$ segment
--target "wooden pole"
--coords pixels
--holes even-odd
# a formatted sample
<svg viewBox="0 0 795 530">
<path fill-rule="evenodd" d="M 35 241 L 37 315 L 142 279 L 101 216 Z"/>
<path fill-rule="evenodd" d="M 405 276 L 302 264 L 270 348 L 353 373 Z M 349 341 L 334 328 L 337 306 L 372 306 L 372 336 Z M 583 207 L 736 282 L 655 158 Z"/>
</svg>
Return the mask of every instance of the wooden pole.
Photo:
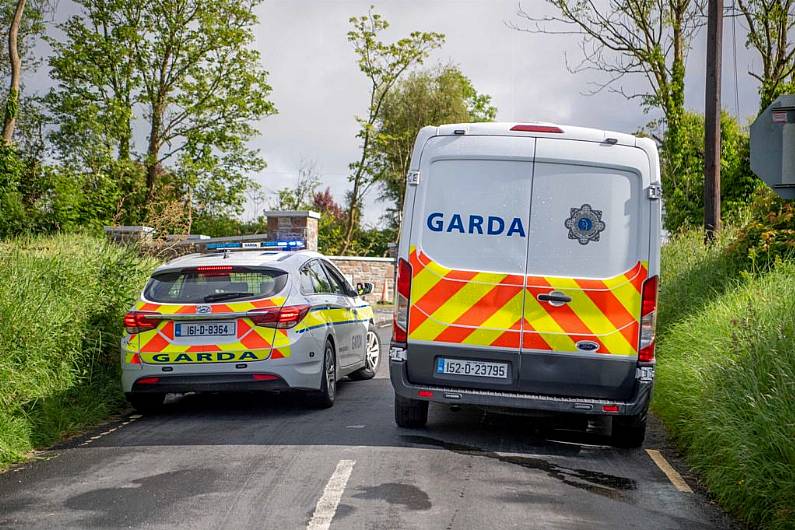
<svg viewBox="0 0 795 530">
<path fill-rule="evenodd" d="M 721 127 L 720 123 L 721 109 L 721 83 L 723 12 L 723 0 L 708 0 L 708 21 L 705 108 L 705 149 L 704 186 L 704 224 L 706 241 L 712 241 L 720 228 L 720 172 L 721 150 Z"/>
</svg>

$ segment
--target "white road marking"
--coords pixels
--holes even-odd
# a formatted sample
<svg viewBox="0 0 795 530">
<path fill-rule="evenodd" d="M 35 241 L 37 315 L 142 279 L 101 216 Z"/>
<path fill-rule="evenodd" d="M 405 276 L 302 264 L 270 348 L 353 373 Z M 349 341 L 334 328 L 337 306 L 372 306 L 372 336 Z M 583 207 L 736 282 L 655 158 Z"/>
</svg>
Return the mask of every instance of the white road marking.
<svg viewBox="0 0 795 530">
<path fill-rule="evenodd" d="M 100 433 L 90 438 L 79 445 L 80 446 L 85 446 L 90 444 L 94 441 L 101 438 L 106 435 L 111 433 L 122 427 L 123 427 L 136 420 L 142 417 L 141 415 L 134 415 L 130 416 L 128 420 L 123 422 L 115 427 Z"/>
<path fill-rule="evenodd" d="M 355 464 L 355 460 L 340 460 L 334 472 L 325 487 L 323 494 L 317 503 L 312 517 L 307 526 L 307 530 L 328 530 L 335 514 L 340 501 Z"/>
<path fill-rule="evenodd" d="M 681 492 L 693 493 L 692 490 L 682 477 L 670 464 L 658 450 L 652 449 L 645 449 L 648 455 L 667 477 L 676 489 Z"/>
</svg>

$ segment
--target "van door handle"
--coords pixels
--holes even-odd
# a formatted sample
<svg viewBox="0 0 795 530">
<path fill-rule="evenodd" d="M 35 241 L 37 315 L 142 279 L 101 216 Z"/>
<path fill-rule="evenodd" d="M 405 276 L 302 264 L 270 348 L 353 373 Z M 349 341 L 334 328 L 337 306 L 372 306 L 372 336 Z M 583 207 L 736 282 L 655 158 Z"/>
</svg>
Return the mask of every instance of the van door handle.
<svg viewBox="0 0 795 530">
<path fill-rule="evenodd" d="M 553 291 L 548 293 L 537 295 L 537 300 L 547 302 L 554 306 L 561 306 L 568 303 L 572 301 L 571 297 L 561 292 L 557 291 Z"/>
</svg>

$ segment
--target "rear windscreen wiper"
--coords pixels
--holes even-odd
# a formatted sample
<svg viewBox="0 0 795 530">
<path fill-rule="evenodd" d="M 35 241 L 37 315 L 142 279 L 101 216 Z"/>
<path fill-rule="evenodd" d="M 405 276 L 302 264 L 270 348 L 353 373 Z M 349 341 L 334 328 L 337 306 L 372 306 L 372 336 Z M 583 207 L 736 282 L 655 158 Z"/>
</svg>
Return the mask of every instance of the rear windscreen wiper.
<svg viewBox="0 0 795 530">
<path fill-rule="evenodd" d="M 204 302 L 210 302 L 223 300 L 237 298 L 252 296 L 254 294 L 250 292 L 226 292 L 224 293 L 217 293 L 208 295 L 204 297 Z"/>
</svg>

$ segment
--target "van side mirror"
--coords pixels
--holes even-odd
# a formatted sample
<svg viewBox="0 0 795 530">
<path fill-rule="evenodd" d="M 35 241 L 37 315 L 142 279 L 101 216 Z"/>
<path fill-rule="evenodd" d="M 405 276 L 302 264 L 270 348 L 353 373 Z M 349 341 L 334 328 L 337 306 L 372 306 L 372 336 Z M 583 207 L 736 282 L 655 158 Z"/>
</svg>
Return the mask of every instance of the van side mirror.
<svg viewBox="0 0 795 530">
<path fill-rule="evenodd" d="M 364 283 L 360 282 L 356 284 L 356 290 L 358 295 L 361 296 L 369 294 L 373 291 L 374 287 L 373 283 L 367 282 Z"/>
</svg>

